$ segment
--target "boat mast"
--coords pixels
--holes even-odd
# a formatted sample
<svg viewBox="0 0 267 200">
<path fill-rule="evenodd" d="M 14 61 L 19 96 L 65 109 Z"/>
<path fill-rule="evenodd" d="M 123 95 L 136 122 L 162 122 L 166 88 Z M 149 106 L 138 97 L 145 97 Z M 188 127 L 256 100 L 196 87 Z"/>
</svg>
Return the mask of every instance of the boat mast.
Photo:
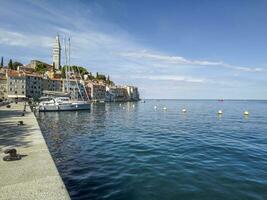
<svg viewBox="0 0 267 200">
<path fill-rule="evenodd" d="M 66 37 L 65 35 L 63 42 L 64 40 L 64 46 L 65 60 L 65 73 L 67 85 L 67 92 L 69 95 L 69 73 L 68 70 L 69 72 L 68 67 L 68 59 L 67 55 L 68 57 L 67 52 L 67 46 L 66 41 Z"/>
<path fill-rule="evenodd" d="M 68 43 L 68 62 L 70 71 L 73 73 L 76 84 L 76 86 L 78 90 L 82 100 L 84 101 L 84 98 L 82 94 L 79 86 L 78 83 L 75 73 L 75 70 L 71 67 L 70 62 L 70 51 L 71 47 L 70 49 L 71 45 L 70 42 L 70 38 L 69 36 Z M 74 94 L 76 94 L 76 90 L 75 89 Z M 78 99 L 76 100 L 79 100 L 79 96 L 77 97 Z"/>
</svg>

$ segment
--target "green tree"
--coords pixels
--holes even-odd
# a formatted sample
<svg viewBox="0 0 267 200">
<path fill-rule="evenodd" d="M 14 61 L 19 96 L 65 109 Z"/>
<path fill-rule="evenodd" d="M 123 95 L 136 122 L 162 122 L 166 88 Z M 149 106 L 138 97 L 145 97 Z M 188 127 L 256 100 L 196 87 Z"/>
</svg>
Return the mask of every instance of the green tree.
<svg viewBox="0 0 267 200">
<path fill-rule="evenodd" d="M 107 85 L 114 85 L 114 82 L 110 80 L 110 77 L 108 75 L 106 82 Z"/>
<path fill-rule="evenodd" d="M 101 80 L 106 81 L 106 76 L 101 74 L 97 73 L 96 78 L 97 80 Z"/>
<path fill-rule="evenodd" d="M 12 69 L 17 70 L 18 66 L 23 66 L 23 64 L 19 62 L 15 61 L 12 65 Z"/>
<path fill-rule="evenodd" d="M 39 73 L 44 74 L 47 70 L 46 66 L 42 63 L 38 63 L 35 69 L 35 71 Z"/>
<path fill-rule="evenodd" d="M 12 59 L 10 59 L 8 64 L 8 68 L 11 69 L 13 69 Z"/>
<path fill-rule="evenodd" d="M 89 72 L 88 75 L 89 80 L 94 80 L 96 78 L 91 74 L 93 73 Z"/>
<path fill-rule="evenodd" d="M 3 56 L 1 58 L 1 65 L 0 66 L 1 68 L 5 66 L 4 65 Z"/>
<path fill-rule="evenodd" d="M 84 67 L 73 65 L 71 68 L 77 73 L 79 73 L 83 76 L 85 74 L 89 74 L 89 73 L 85 67 Z"/>
</svg>

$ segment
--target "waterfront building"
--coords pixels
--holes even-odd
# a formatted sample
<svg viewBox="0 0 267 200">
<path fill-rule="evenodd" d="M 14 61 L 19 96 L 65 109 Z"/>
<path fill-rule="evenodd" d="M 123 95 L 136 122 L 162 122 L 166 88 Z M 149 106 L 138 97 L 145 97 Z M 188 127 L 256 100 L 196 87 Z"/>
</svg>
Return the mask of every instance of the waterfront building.
<svg viewBox="0 0 267 200">
<path fill-rule="evenodd" d="M 63 81 L 63 92 L 65 93 L 69 93 L 71 98 L 71 99 L 80 100 L 87 100 L 86 97 L 86 92 L 82 82 L 80 80 L 76 80 L 70 79 L 68 82 L 65 78 Z"/>
<path fill-rule="evenodd" d="M 7 97 L 7 83 L 6 72 L 4 70 L 0 69 L 0 99 L 6 99 Z"/>
<path fill-rule="evenodd" d="M 54 91 L 62 92 L 63 90 L 63 81 L 62 79 L 52 78 L 44 78 L 43 81 L 43 90 Z"/>
<path fill-rule="evenodd" d="M 26 78 L 24 73 L 19 71 L 14 70 L 11 70 L 7 71 L 7 97 L 10 98 L 25 98 L 26 96 Z"/>
<path fill-rule="evenodd" d="M 43 86 L 43 76 L 39 74 L 33 73 L 31 74 L 25 74 L 26 76 L 26 97 L 33 98 L 35 99 L 40 97 L 42 96 Z"/>
<path fill-rule="evenodd" d="M 57 71 L 58 69 L 59 71 L 61 64 L 61 48 L 59 35 L 57 35 L 56 38 L 55 42 L 53 46 L 53 65 Z"/>
<path fill-rule="evenodd" d="M 109 102 L 114 101 L 118 102 L 121 101 L 127 101 L 128 99 L 127 89 L 125 87 L 121 86 L 106 86 L 106 93 L 107 91 L 106 97 L 106 101 L 111 101 Z"/>
<path fill-rule="evenodd" d="M 106 86 L 104 84 L 91 81 L 89 81 L 88 83 L 87 81 L 86 87 L 87 87 L 91 88 L 86 90 L 91 92 L 89 94 L 89 95 L 92 101 L 97 101 L 95 102 L 104 101 L 106 100 Z"/>
<path fill-rule="evenodd" d="M 126 88 L 129 102 L 130 101 L 139 101 L 140 99 L 138 88 L 133 86 L 126 86 Z"/>
</svg>

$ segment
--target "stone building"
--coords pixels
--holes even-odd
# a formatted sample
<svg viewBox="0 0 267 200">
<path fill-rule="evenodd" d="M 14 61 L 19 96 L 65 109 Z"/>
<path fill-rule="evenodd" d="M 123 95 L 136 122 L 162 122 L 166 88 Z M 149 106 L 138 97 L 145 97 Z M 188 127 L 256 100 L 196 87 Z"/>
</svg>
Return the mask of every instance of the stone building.
<svg viewBox="0 0 267 200">
<path fill-rule="evenodd" d="M 26 96 L 26 79 L 25 74 L 18 71 L 13 70 L 9 70 L 8 72 L 7 70 L 7 97 L 10 98 L 25 98 Z"/>
<path fill-rule="evenodd" d="M 0 69 L 0 99 L 6 99 L 7 97 L 7 83 L 6 72 L 4 70 Z"/>
<path fill-rule="evenodd" d="M 49 70 L 48 71 L 53 69 L 53 66 L 44 62 L 37 60 L 31 60 L 29 64 L 28 64 L 23 68 L 27 68 L 36 69 L 38 65 L 42 65 L 47 69 L 45 70 Z"/>
<path fill-rule="evenodd" d="M 42 75 L 31 73 L 33 74 L 25 74 L 26 78 L 26 96 L 30 98 L 38 98 L 42 96 L 43 86 L 43 77 Z"/>
<path fill-rule="evenodd" d="M 100 102 L 101 101 L 105 101 L 106 99 L 106 86 L 103 84 L 90 81 L 86 84 L 87 85 L 85 86 L 90 88 L 86 90 L 91 92 L 89 94 L 89 95 L 92 101 Z"/>
<path fill-rule="evenodd" d="M 59 69 L 61 65 L 61 48 L 59 35 L 57 35 L 56 38 L 55 42 L 53 46 L 53 64 L 56 70 L 60 70 Z"/>
<path fill-rule="evenodd" d="M 129 102 L 130 101 L 138 101 L 140 100 L 138 88 L 133 86 L 126 86 L 126 88 Z"/>
<path fill-rule="evenodd" d="M 80 100 L 87 100 L 87 96 L 86 94 L 85 87 L 84 87 L 82 82 L 79 81 L 81 80 L 72 80 L 72 79 L 68 81 L 65 78 L 63 81 L 63 92 L 65 93 L 69 93 L 71 98 L 71 99 Z"/>
<path fill-rule="evenodd" d="M 43 90 L 52 91 L 62 92 L 63 90 L 63 81 L 62 79 L 50 78 L 52 79 L 48 78 L 44 78 L 43 81 Z"/>
<path fill-rule="evenodd" d="M 126 101 L 128 100 L 127 89 L 125 87 L 119 86 L 107 86 L 106 89 L 107 94 L 106 97 L 106 101 L 110 101 L 110 102 L 114 101 L 117 102 L 122 101 Z"/>
</svg>

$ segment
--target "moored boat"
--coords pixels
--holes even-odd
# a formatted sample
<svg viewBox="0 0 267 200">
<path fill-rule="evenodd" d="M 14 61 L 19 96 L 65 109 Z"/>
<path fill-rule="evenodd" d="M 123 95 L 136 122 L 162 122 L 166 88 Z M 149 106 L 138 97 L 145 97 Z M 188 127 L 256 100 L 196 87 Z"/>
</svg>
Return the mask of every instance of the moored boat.
<svg viewBox="0 0 267 200">
<path fill-rule="evenodd" d="M 59 111 L 71 111 L 86 110 L 90 110 L 91 106 L 92 105 L 88 102 L 84 101 L 73 101 L 71 100 L 67 97 L 43 97 L 39 99 L 41 100 L 40 101 L 37 107 L 38 111 L 40 112 Z"/>
</svg>

